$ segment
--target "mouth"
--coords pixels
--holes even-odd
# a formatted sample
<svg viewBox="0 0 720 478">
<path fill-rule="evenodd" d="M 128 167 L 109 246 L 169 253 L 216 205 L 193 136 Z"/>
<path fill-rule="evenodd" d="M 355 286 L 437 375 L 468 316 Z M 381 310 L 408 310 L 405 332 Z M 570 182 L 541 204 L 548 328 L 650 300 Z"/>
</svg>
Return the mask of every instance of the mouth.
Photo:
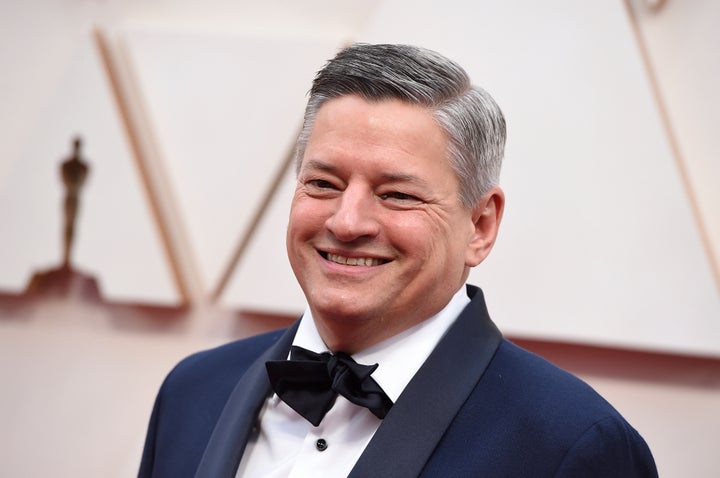
<svg viewBox="0 0 720 478">
<path fill-rule="evenodd" d="M 319 251 L 321 256 L 328 261 L 343 265 L 372 267 L 381 265 L 389 262 L 389 260 L 380 258 L 370 257 L 348 257 L 323 251 Z"/>
</svg>

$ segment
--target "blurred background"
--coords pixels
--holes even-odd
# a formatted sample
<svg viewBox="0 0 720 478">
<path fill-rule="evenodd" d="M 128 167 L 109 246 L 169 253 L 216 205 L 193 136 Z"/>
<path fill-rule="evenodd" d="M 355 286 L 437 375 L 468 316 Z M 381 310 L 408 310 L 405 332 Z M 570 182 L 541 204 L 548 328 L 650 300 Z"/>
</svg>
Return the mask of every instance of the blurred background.
<svg viewBox="0 0 720 478">
<path fill-rule="evenodd" d="M 484 289 L 494 320 L 511 339 L 581 376 L 609 399 L 647 439 L 663 477 L 717 477 L 720 473 L 717 432 L 720 428 L 720 95 L 720 3 L 710 0 L 533 1 L 529 0 L 353 0 L 341 2 L 325 0 L 0 0 L 0 391 L 0 476 L 128 477 L 136 474 L 152 402 L 163 377 L 179 359 L 194 351 L 291 323 L 305 307 L 286 258 L 283 238 L 294 181 L 290 160 L 312 76 L 340 47 L 355 41 L 410 43 L 432 48 L 459 62 L 499 103 L 508 121 L 508 145 L 501 181 L 507 196 L 506 214 L 495 251 L 472 273 L 470 281 Z M 63 255 L 68 196 L 78 203 L 69 264 Z M 63 180 L 61 165 L 76 156 L 74 172 Z"/>
</svg>

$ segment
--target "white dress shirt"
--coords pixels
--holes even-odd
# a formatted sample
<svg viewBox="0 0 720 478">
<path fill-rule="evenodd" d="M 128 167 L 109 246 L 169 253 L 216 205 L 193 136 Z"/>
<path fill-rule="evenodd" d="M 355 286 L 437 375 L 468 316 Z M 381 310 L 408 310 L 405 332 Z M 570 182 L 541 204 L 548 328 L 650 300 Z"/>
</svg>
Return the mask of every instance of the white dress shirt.
<svg viewBox="0 0 720 478">
<path fill-rule="evenodd" d="M 258 417 L 259 426 L 256 434 L 249 440 L 238 469 L 236 477 L 263 478 L 344 477 L 348 475 L 382 422 L 367 409 L 353 404 L 340 395 L 336 402 L 316 428 L 274 394 L 267 399 Z M 362 364 L 380 364 L 372 376 L 394 403 L 456 318 L 470 301 L 464 285 L 453 297 L 446 307 L 434 316 L 418 325 L 363 351 L 353 355 L 353 359 Z M 318 332 L 310 311 L 306 309 L 292 344 L 319 353 L 329 351 Z"/>
</svg>

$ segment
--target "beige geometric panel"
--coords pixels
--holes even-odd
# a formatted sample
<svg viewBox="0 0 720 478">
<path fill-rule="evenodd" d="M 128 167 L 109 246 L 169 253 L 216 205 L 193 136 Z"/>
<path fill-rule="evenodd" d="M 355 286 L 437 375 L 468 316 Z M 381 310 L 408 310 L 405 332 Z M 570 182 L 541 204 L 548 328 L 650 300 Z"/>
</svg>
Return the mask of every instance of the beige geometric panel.
<svg viewBox="0 0 720 478">
<path fill-rule="evenodd" d="M 292 271 L 287 256 L 285 244 L 285 233 L 290 210 L 290 205 L 296 183 L 294 169 L 291 165 L 286 172 L 279 187 L 249 243 L 222 297 L 222 303 L 249 310 L 300 316 L 305 307 L 305 299 Z"/>
<path fill-rule="evenodd" d="M 252 218 L 273 178 L 288 154 L 301 121 L 309 81 L 322 63 L 335 52 L 341 41 L 336 37 L 315 39 L 288 37 L 143 30 L 127 30 L 123 36 L 149 119 L 154 128 L 166 171 L 199 268 L 202 282 L 209 293 L 214 290 L 231 261 L 236 245 L 248 231 Z"/>
<path fill-rule="evenodd" d="M 687 176 L 688 194 L 695 203 L 710 252 L 714 258 L 715 276 L 720 290 L 720 186 L 720 137 L 717 126 L 720 122 L 720 95 L 717 90 L 720 79 L 720 55 L 717 50 L 720 40 L 720 3 L 713 0 L 695 0 L 680 2 L 662 2 L 663 6 L 656 11 L 648 7 L 647 2 L 630 2 L 639 27 L 641 40 L 645 46 L 653 76 L 657 83 L 659 96 L 665 108 L 672 134 L 678 147 L 678 166 Z"/>
<path fill-rule="evenodd" d="M 548 2 L 454 1 L 439 3 L 387 0 L 359 40 L 417 43 L 443 52 L 466 67 L 474 81 L 491 91 L 507 115 L 509 136 L 502 181 L 507 194 L 507 211 L 496 248 L 485 263 L 474 270 L 469 280 L 485 288 L 492 314 L 506 332 L 523 335 L 715 355 L 720 355 L 720 300 L 691 208 L 661 124 L 635 39 L 622 3 L 553 1 Z M 429 23 L 433 28 L 416 28 Z"/>
<path fill-rule="evenodd" d="M 91 170 L 82 191 L 73 258 L 74 265 L 99 279 L 102 293 L 106 299 L 174 303 L 179 299 L 133 158 L 130 152 L 109 90 L 107 78 L 97 55 L 90 34 L 76 47 L 75 54 L 40 121 L 34 128 L 33 137 L 25 146 L 21 160 L 16 162 L 3 182 L 0 191 L 0 223 L 3 229 L 3 246 L 0 250 L 0 287 L 18 291 L 24 288 L 31 274 L 39 269 L 59 266 L 61 259 L 61 234 L 63 190 L 58 170 L 60 162 L 71 153 L 71 139 L 78 134 L 84 139 L 83 155 Z"/>
</svg>

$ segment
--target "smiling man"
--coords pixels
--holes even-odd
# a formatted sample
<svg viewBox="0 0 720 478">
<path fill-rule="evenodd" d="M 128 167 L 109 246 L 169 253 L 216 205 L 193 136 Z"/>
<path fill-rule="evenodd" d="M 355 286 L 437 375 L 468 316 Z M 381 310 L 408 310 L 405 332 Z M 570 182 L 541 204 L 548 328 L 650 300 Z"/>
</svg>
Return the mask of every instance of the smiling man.
<svg viewBox="0 0 720 478">
<path fill-rule="evenodd" d="M 481 476 L 538 477 L 652 477 L 658 475 L 647 444 L 617 411 L 582 381 L 506 341 L 489 318 L 481 290 L 466 283 L 470 268 L 480 265 L 492 249 L 502 217 L 505 196 L 497 184 L 505 139 L 505 121 L 499 108 L 486 92 L 472 85 L 462 67 L 435 52 L 411 46 L 358 44 L 342 50 L 315 77 L 297 147 L 297 182 L 287 230 L 287 255 L 309 305 L 300 320 L 288 329 L 243 340 L 188 357 L 167 377 L 155 403 L 139 476 L 144 477 L 346 477 L 472 477 Z"/>
<path fill-rule="evenodd" d="M 423 322 L 441 311 L 464 283 L 471 267 L 479 264 L 488 253 L 496 235 L 503 206 L 503 196 L 499 187 L 492 187 L 474 207 L 465 207 L 461 201 L 459 180 L 447 159 L 448 139 L 428 108 L 396 99 L 368 101 L 357 95 L 347 95 L 327 101 L 318 112 L 299 167 L 298 184 L 292 205 L 287 240 L 290 262 L 308 300 L 311 312 L 321 336 L 330 349 L 356 353 Z"/>
</svg>

